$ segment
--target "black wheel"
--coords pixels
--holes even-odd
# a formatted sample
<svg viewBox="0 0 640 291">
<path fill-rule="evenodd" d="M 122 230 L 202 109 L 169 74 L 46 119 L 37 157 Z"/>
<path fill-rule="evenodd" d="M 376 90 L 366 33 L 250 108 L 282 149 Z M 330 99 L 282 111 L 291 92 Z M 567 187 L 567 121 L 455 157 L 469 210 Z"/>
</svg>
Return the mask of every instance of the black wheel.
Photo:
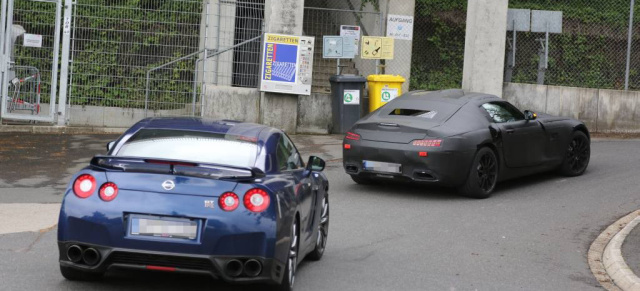
<svg viewBox="0 0 640 291">
<path fill-rule="evenodd" d="M 281 283 L 276 290 L 283 291 L 292 291 L 294 288 L 295 279 L 298 261 L 299 237 L 298 221 L 295 218 L 292 224 L 292 229 L 290 249 L 288 258 L 286 263 L 285 272 Z"/>
<path fill-rule="evenodd" d="M 312 260 L 317 261 L 321 259 L 324 253 L 328 236 L 329 226 L 329 197 L 326 193 L 322 201 L 322 210 L 320 222 L 317 232 L 317 236 L 315 249 L 307 257 Z"/>
<path fill-rule="evenodd" d="M 486 147 L 480 149 L 477 153 L 475 157 L 467 179 L 463 186 L 459 189 L 461 193 L 469 197 L 480 199 L 485 199 L 490 197 L 496 186 L 498 178 L 498 163 L 496 155 L 491 149 Z"/>
<path fill-rule="evenodd" d="M 102 273 L 98 273 L 88 272 L 76 269 L 70 267 L 60 266 L 60 270 L 63 277 L 68 280 L 73 281 L 96 281 L 102 279 L 103 275 Z"/>
<path fill-rule="evenodd" d="M 363 185 L 370 185 L 374 184 L 374 181 L 372 179 L 363 177 L 356 175 L 350 175 L 353 181 L 358 184 Z"/>
<path fill-rule="evenodd" d="M 590 142 L 587 136 L 582 131 L 575 131 L 572 136 L 571 142 L 569 143 L 564 160 L 560 168 L 561 173 L 566 176 L 573 177 L 582 175 L 587 169 L 590 159 Z"/>
</svg>

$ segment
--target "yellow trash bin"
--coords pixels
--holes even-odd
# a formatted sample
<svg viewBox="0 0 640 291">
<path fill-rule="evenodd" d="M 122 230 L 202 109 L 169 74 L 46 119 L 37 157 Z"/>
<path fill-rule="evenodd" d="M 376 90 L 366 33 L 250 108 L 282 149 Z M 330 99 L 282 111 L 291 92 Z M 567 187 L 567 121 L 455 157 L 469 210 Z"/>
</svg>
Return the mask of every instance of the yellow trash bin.
<svg viewBox="0 0 640 291">
<path fill-rule="evenodd" d="M 384 105 L 402 94 L 402 90 L 401 87 L 406 80 L 402 76 L 396 75 L 371 75 L 367 78 L 369 89 L 369 112 L 373 112 Z"/>
</svg>

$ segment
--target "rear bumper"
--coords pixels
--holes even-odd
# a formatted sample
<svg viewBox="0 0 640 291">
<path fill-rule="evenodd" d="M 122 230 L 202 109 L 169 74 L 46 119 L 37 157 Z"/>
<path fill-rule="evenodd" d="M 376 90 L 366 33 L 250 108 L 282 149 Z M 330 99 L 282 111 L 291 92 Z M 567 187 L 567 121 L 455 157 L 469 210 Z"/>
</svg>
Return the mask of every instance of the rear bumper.
<svg viewBox="0 0 640 291">
<path fill-rule="evenodd" d="M 350 149 L 343 149 L 343 167 L 348 174 L 367 178 L 384 179 L 442 185 L 442 186 L 455 187 L 462 185 L 466 179 L 475 154 L 475 150 L 461 150 L 453 148 L 445 142 L 442 147 L 421 147 L 405 144 L 361 140 L 355 141 L 345 139 L 344 143 L 350 145 Z M 363 161 L 371 161 L 401 164 L 401 173 L 388 173 L 369 171 L 364 168 Z M 427 157 L 420 156 L 420 152 L 427 152 Z"/>
<path fill-rule="evenodd" d="M 232 283 L 259 283 L 276 284 L 281 282 L 285 266 L 276 260 L 262 257 L 250 256 L 214 256 L 145 251 L 134 249 L 114 248 L 110 247 L 71 241 L 59 241 L 58 246 L 60 254 L 60 266 L 69 267 L 88 272 L 102 273 L 115 268 L 141 270 L 149 270 L 206 275 Z M 71 246 L 79 246 L 84 250 L 92 248 L 100 253 L 99 263 L 89 267 L 84 261 L 71 262 L 67 254 L 67 249 Z M 243 264 L 249 260 L 257 260 L 262 268 L 258 275 L 249 275 L 243 270 L 240 275 L 230 276 L 226 267 L 231 260 L 238 260 Z"/>
</svg>

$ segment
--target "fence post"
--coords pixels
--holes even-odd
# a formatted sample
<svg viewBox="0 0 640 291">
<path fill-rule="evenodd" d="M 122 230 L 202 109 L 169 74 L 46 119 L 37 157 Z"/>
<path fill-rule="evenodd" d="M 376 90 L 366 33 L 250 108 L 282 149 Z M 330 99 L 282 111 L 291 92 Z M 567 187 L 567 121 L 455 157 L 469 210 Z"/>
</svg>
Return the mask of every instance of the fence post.
<svg viewBox="0 0 640 291">
<path fill-rule="evenodd" d="M 69 72 L 70 50 L 71 24 L 71 18 L 73 6 L 73 0 L 65 0 L 63 21 L 63 31 L 62 50 L 61 61 L 60 80 L 60 84 L 57 125 L 62 126 L 66 125 L 66 108 L 68 89 L 68 78 Z"/>
<path fill-rule="evenodd" d="M 634 11 L 635 1 L 636 0 L 631 0 L 630 9 L 629 29 L 628 32 L 628 39 L 627 58 L 626 62 L 625 85 L 625 90 L 629 90 L 630 68 L 631 57 L 631 53 L 633 38 Z"/>
</svg>

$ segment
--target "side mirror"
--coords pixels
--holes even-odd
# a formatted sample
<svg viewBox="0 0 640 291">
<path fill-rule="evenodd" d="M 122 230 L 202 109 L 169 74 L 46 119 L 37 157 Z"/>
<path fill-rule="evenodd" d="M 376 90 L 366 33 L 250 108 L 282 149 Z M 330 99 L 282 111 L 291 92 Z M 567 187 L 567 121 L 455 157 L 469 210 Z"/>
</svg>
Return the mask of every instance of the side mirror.
<svg viewBox="0 0 640 291">
<path fill-rule="evenodd" d="M 308 161 L 307 167 L 306 168 L 309 173 L 316 171 L 316 172 L 323 171 L 325 167 L 325 162 L 324 160 L 320 158 L 315 156 L 311 156 Z"/>
<path fill-rule="evenodd" d="M 107 151 L 111 151 L 111 150 L 114 146 L 115 145 L 115 141 L 110 141 L 112 142 L 107 143 L 106 147 Z"/>
<path fill-rule="evenodd" d="M 536 113 L 528 110 L 524 110 L 525 120 L 536 120 L 538 116 L 537 115 Z"/>
</svg>

